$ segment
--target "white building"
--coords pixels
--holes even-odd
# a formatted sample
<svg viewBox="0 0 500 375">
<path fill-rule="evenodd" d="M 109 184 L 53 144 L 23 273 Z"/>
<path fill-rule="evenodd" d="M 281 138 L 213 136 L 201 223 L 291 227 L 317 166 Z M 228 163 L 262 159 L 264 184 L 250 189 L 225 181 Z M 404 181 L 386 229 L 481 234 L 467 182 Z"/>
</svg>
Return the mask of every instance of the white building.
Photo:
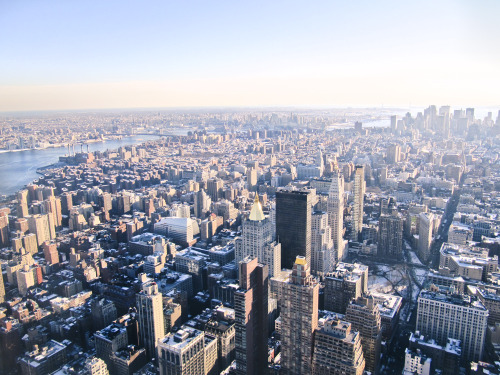
<svg viewBox="0 0 500 375">
<path fill-rule="evenodd" d="M 431 254 L 430 253 L 432 241 L 433 237 L 432 236 L 433 225 L 434 215 L 430 213 L 423 212 L 419 214 L 419 227 L 418 250 L 418 255 L 422 262 L 427 262 L 430 258 Z"/>
<path fill-rule="evenodd" d="M 196 221 L 189 218 L 181 217 L 167 217 L 154 224 L 154 231 L 156 234 L 160 234 L 170 238 L 175 242 L 182 244 L 191 244 L 193 241 L 195 236 L 199 234 L 199 227 Z"/>
<path fill-rule="evenodd" d="M 331 183 L 327 202 L 328 220 L 331 231 L 331 236 L 336 254 L 336 260 L 341 261 L 343 260 L 346 254 L 344 254 L 345 247 L 343 237 L 343 224 L 344 202 L 344 178 L 340 173 L 336 173 L 333 177 Z"/>
<path fill-rule="evenodd" d="M 236 265 L 246 257 L 254 258 L 258 258 L 258 262 L 268 266 L 269 277 L 273 277 L 279 273 L 281 269 L 281 244 L 276 242 L 274 238 L 273 223 L 269 218 L 264 215 L 258 195 L 256 194 L 255 200 L 250 213 L 248 220 L 244 221 L 242 225 L 242 236 L 236 241 L 235 254 Z"/>
<path fill-rule="evenodd" d="M 329 215 L 325 212 L 317 211 L 312 214 L 311 218 L 311 271 L 318 276 L 322 276 L 328 272 L 332 271 L 335 263 L 335 254 L 334 245 L 331 234 L 331 229 L 328 223 Z"/>
<path fill-rule="evenodd" d="M 149 281 L 143 284 L 141 292 L 137 293 L 136 298 L 136 303 L 139 328 L 139 340 L 141 345 L 145 347 L 149 358 L 153 357 L 156 353 L 157 341 L 164 336 L 164 328 L 163 305 L 162 294 L 158 292 L 158 287 L 156 283 Z"/>
<path fill-rule="evenodd" d="M 172 217 L 189 218 L 191 217 L 190 208 L 189 204 L 185 203 L 184 204 L 174 203 L 169 210 L 169 216 Z"/>
<path fill-rule="evenodd" d="M 440 292 L 427 291 L 423 290 L 420 294 L 418 301 L 417 318 L 416 329 L 422 334 L 427 337 L 435 340 L 441 345 L 445 345 L 448 338 L 456 339 L 462 341 L 462 354 L 467 361 L 477 361 L 482 359 L 487 323 L 489 312 L 481 302 L 473 297 L 466 295 L 447 294 Z"/>
<path fill-rule="evenodd" d="M 175 333 L 170 333 L 160 340 L 158 344 L 158 354 L 159 374 L 184 375 L 195 375 L 206 374 L 205 367 L 205 348 L 204 332 L 190 327 L 184 326 Z"/>
</svg>

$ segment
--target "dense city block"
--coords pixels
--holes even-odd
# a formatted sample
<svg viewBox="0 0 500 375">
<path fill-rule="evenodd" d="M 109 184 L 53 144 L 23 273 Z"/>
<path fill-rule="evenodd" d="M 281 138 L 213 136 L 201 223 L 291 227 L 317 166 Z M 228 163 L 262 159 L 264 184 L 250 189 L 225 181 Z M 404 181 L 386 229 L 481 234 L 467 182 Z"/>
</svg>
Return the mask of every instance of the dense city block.
<svg viewBox="0 0 500 375">
<path fill-rule="evenodd" d="M 407 113 L 393 109 L 305 110 L 135 111 L 4 116 L 0 123 L 0 150 L 12 154 L 59 147 L 61 155 L 39 170 L 37 179 L 20 185 L 14 195 L 0 190 L 0 374 L 44 375 L 257 374 L 303 375 L 312 374 L 500 374 L 500 272 L 498 267 L 500 214 L 500 113 L 478 116 L 473 107 L 464 109 L 432 105 L 419 112 Z M 135 136 L 133 143 L 114 149 L 95 150 L 95 144 Z"/>
</svg>

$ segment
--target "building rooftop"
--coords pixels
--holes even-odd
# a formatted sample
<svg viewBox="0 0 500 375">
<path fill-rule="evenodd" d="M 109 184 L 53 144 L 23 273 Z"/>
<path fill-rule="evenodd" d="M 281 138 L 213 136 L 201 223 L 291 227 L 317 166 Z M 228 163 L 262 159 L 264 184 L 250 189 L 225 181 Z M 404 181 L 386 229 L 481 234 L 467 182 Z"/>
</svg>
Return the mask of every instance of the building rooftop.
<svg viewBox="0 0 500 375">
<path fill-rule="evenodd" d="M 251 210 L 249 217 L 249 220 L 254 221 L 261 221 L 265 219 L 265 216 L 262 209 L 262 205 L 260 202 L 258 194 L 256 194 L 255 197 L 254 203 Z"/>
<path fill-rule="evenodd" d="M 351 331 L 351 323 L 337 319 L 327 319 L 319 330 L 319 331 L 327 334 L 347 341 L 354 342 L 359 334 L 358 332 Z"/>
<path fill-rule="evenodd" d="M 392 318 L 396 315 L 400 308 L 402 304 L 402 297 L 394 295 L 389 294 L 377 293 L 370 293 L 373 297 L 379 308 L 380 315 Z"/>
<path fill-rule="evenodd" d="M 111 341 L 112 340 L 116 337 L 121 334 L 126 333 L 126 328 L 123 324 L 117 323 L 113 323 L 99 331 L 95 332 L 95 335 L 107 340 Z"/>
<path fill-rule="evenodd" d="M 419 296 L 418 300 L 425 299 L 433 300 L 454 305 L 477 309 L 487 311 L 486 307 L 478 300 L 472 296 L 448 293 L 437 292 L 426 290 L 422 290 Z"/>
<path fill-rule="evenodd" d="M 133 345 L 129 345 L 128 347 L 120 350 L 114 353 L 116 357 L 120 358 L 127 361 L 134 355 L 139 352 L 144 351 L 145 353 L 145 348 L 138 348 L 137 346 Z"/>
<path fill-rule="evenodd" d="M 176 332 L 167 334 L 161 341 L 161 343 L 165 344 L 171 349 L 175 350 L 180 351 L 195 339 L 199 336 L 203 334 L 203 332 L 194 328 L 184 326 Z"/>
<path fill-rule="evenodd" d="M 200 252 L 193 250 L 191 247 L 187 247 L 189 248 L 183 250 L 176 253 L 176 258 L 180 257 L 183 258 L 188 258 L 199 261 L 206 261 L 208 257 Z"/>
<path fill-rule="evenodd" d="M 411 332 L 409 339 L 410 344 L 418 344 L 419 346 L 423 346 L 428 347 L 432 349 L 439 350 L 444 350 L 451 353 L 461 356 L 461 341 L 457 339 L 447 338 L 447 344 L 444 346 L 439 345 L 434 339 L 430 339 L 426 340 L 424 336 L 419 333 L 421 332 L 417 331 L 415 333 Z"/>
<path fill-rule="evenodd" d="M 497 294 L 493 291 L 487 289 L 483 289 L 477 288 L 476 291 L 485 299 L 500 301 L 500 295 Z"/>
<path fill-rule="evenodd" d="M 50 340 L 47 344 L 39 348 L 37 346 L 33 351 L 26 353 L 26 361 L 30 363 L 28 364 L 33 367 L 38 367 L 42 361 L 56 353 L 62 350 L 66 349 L 66 345 L 65 345 L 54 340 Z"/>
</svg>

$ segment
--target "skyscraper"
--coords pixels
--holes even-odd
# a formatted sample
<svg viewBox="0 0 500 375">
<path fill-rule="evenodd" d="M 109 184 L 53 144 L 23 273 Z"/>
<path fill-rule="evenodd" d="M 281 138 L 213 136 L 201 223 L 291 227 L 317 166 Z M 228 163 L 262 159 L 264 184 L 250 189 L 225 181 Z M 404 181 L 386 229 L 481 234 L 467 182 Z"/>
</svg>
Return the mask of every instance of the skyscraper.
<svg viewBox="0 0 500 375">
<path fill-rule="evenodd" d="M 395 164 L 401 161 L 401 147 L 398 145 L 392 145 L 387 148 L 386 157 L 386 162 L 389 164 Z"/>
<path fill-rule="evenodd" d="M 296 190 L 292 191 L 282 190 L 276 193 L 276 233 L 277 241 L 281 243 L 281 268 L 292 268 L 296 257 L 300 255 L 306 259 L 308 265 L 311 261 L 311 218 L 313 199 L 312 192 L 307 190 Z"/>
<path fill-rule="evenodd" d="M 102 207 L 104 212 L 107 213 L 112 210 L 113 206 L 112 201 L 112 196 L 110 193 L 104 192 L 100 198 L 100 203 Z M 70 195 L 66 197 L 68 206 L 69 208 L 71 205 L 70 211 L 72 207 L 72 201 L 71 195 Z"/>
<path fill-rule="evenodd" d="M 25 264 L 21 269 L 17 270 L 16 275 L 17 282 L 19 294 L 25 296 L 28 290 L 33 286 L 37 284 L 37 268 L 32 265 L 32 266 Z"/>
<path fill-rule="evenodd" d="M 9 221 L 8 214 L 4 212 L 0 213 L 0 247 L 5 247 L 9 245 L 10 244 L 9 237 Z"/>
<path fill-rule="evenodd" d="M 403 255 L 402 247 L 403 221 L 401 217 L 397 212 L 391 215 L 384 215 L 380 216 L 379 221 L 377 255 L 383 257 L 393 259 L 402 259 Z"/>
<path fill-rule="evenodd" d="M 331 235 L 333 240 L 334 248 L 336 252 L 336 260 L 342 261 L 344 257 L 343 226 L 344 198 L 344 177 L 338 172 L 334 173 L 330 187 L 327 203 L 328 217 L 331 230 Z"/>
<path fill-rule="evenodd" d="M 55 222 L 55 227 L 60 227 L 62 224 L 61 200 L 60 198 L 56 198 L 52 195 L 51 195 L 43 202 L 44 204 L 45 212 L 46 212 L 53 216 L 54 224 Z"/>
<path fill-rule="evenodd" d="M 205 190 L 201 189 L 195 194 L 194 209 L 194 213 L 196 217 L 200 218 L 204 218 L 206 214 L 210 209 L 210 206 L 212 201 L 211 199 L 205 191 Z"/>
<path fill-rule="evenodd" d="M 126 191 L 122 191 L 120 195 L 117 198 L 117 204 L 118 212 L 119 214 L 123 214 L 127 213 L 131 211 L 132 203 L 132 194 Z"/>
<path fill-rule="evenodd" d="M 67 216 L 73 206 L 73 197 L 72 193 L 66 192 L 65 192 L 61 194 L 61 212 L 62 214 Z"/>
<path fill-rule="evenodd" d="M 247 189 L 250 191 L 254 191 L 257 185 L 257 170 L 253 168 L 248 168 L 247 171 Z"/>
<path fill-rule="evenodd" d="M 352 229 L 351 240 L 355 242 L 359 240 L 361 234 L 363 222 L 363 217 L 365 186 L 364 171 L 364 167 L 358 164 L 355 168 L 354 185 L 354 201 L 352 217 Z"/>
<path fill-rule="evenodd" d="M 6 302 L 5 301 L 5 286 L 2 273 L 1 275 L 0 273 L 0 303 Z"/>
<path fill-rule="evenodd" d="M 163 309 L 162 294 L 158 292 L 158 287 L 156 282 L 149 281 L 143 284 L 142 290 L 136 296 L 136 303 L 139 326 L 139 340 L 141 345 L 145 347 L 149 358 L 153 357 L 156 353 L 157 341 L 164 336 L 164 324 Z"/>
<path fill-rule="evenodd" d="M 234 293 L 235 315 L 235 338 L 236 360 L 236 370 L 238 374 L 253 374 L 257 375 L 265 372 L 267 368 L 268 310 L 268 273 L 267 266 L 258 263 L 256 258 L 247 258 L 239 263 L 239 289 Z"/>
<path fill-rule="evenodd" d="M 380 357 L 381 341 L 382 337 L 381 318 L 377 303 L 372 296 L 363 296 L 351 301 L 347 308 L 345 319 L 352 324 L 352 329 L 360 332 L 364 356 L 366 364 L 365 369 L 374 373 L 378 373 L 378 364 Z"/>
<path fill-rule="evenodd" d="M 262 263 L 268 266 L 269 276 L 273 277 L 279 273 L 281 269 L 281 245 L 274 240 L 273 235 L 273 225 L 269 218 L 264 215 L 258 195 L 256 194 L 254 202 L 248 219 L 242 223 L 242 235 L 236 242 L 235 256 L 237 264 L 247 257 L 254 258 L 258 258 L 258 262 Z"/>
<path fill-rule="evenodd" d="M 284 374 L 291 375 L 300 374 L 302 375 L 311 374 L 312 370 L 313 344 L 313 338 L 314 332 L 318 326 L 318 313 L 319 285 L 310 273 L 309 266 L 305 258 L 301 256 L 297 256 L 290 277 L 282 282 L 280 286 L 282 295 L 280 296 L 281 320 L 281 329 L 282 355 L 281 362 Z"/>
<path fill-rule="evenodd" d="M 394 133 L 396 132 L 397 128 L 397 117 L 398 116 L 395 115 L 391 116 L 390 121 L 391 119 L 391 132 Z"/>
<path fill-rule="evenodd" d="M 221 179 L 213 178 L 208 180 L 207 181 L 207 192 L 213 202 L 217 202 L 221 196 L 224 183 Z"/>
<path fill-rule="evenodd" d="M 328 216 L 327 212 L 317 211 L 312 214 L 311 227 L 312 227 L 311 240 L 311 270 L 314 275 L 322 277 L 328 272 L 332 271 L 335 261 L 335 252 L 333 242 L 331 235 L 331 229 L 328 223 Z"/>
<path fill-rule="evenodd" d="M 368 292 L 368 266 L 357 263 L 352 264 L 340 262 L 336 266 L 335 270 L 327 274 L 324 279 L 325 286 L 324 290 L 325 302 L 325 309 L 342 314 L 345 314 L 348 305 L 351 300 L 359 297 Z"/>
<path fill-rule="evenodd" d="M 25 189 L 24 190 L 20 190 L 17 194 L 17 202 L 18 200 L 17 209 L 17 214 L 18 218 L 22 218 L 29 215 L 28 206 L 28 199 L 29 191 Z"/>
<path fill-rule="evenodd" d="M 49 264 L 55 264 L 59 263 L 59 254 L 57 248 L 57 243 L 54 241 L 45 241 L 42 245 L 43 250 L 45 259 Z"/>
<path fill-rule="evenodd" d="M 325 167 L 324 160 L 324 156 L 322 151 L 320 148 L 317 155 L 315 164 L 319 167 L 320 171 L 320 176 L 322 176 L 324 172 Z"/>
<path fill-rule="evenodd" d="M 38 214 L 34 215 L 28 216 L 28 224 L 30 233 L 36 234 L 37 240 L 37 245 L 40 246 L 44 242 L 52 239 L 56 236 L 53 237 L 52 234 L 55 234 L 55 227 L 53 231 L 51 228 L 54 224 L 54 221 L 50 219 L 48 214 Z"/>
<path fill-rule="evenodd" d="M 351 323 L 335 319 L 329 319 L 324 322 L 323 326 L 316 331 L 315 338 L 313 360 L 313 369 L 312 374 L 317 375 L 362 375 L 365 367 L 365 363 L 361 343 L 360 334 L 351 329 Z"/>
<path fill-rule="evenodd" d="M 107 326 L 117 319 L 117 313 L 115 305 L 113 302 L 105 298 L 93 299 L 91 303 L 92 320 L 94 329 L 101 329 Z"/>
<path fill-rule="evenodd" d="M 419 214 L 419 228 L 418 251 L 418 255 L 423 262 L 429 261 L 431 255 L 430 253 L 432 241 L 432 235 L 434 214 L 430 213 L 423 212 Z"/>
</svg>

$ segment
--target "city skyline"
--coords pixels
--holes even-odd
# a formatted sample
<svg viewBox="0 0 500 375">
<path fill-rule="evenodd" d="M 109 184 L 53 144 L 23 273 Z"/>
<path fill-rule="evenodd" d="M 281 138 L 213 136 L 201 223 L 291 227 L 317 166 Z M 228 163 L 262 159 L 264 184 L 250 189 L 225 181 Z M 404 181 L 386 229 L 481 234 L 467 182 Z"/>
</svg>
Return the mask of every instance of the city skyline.
<svg viewBox="0 0 500 375">
<path fill-rule="evenodd" d="M 489 0 L 356 1 L 239 1 L 84 0 L 0 1 L 0 159 L 0 375 L 364 375 L 475 375 L 500 374 L 500 107 L 499 1 Z"/>
<path fill-rule="evenodd" d="M 498 67 L 500 55 L 494 48 L 498 43 L 498 33 L 493 29 L 500 5 L 492 0 L 471 4 L 459 1 L 435 3 L 402 4 L 398 2 L 343 4 L 336 2 L 320 2 L 307 7 L 297 2 L 278 2 L 254 4 L 204 3 L 178 4 L 149 1 L 138 6 L 132 2 L 89 2 L 69 3 L 54 1 L 50 5 L 32 2 L 20 2 L 0 5 L 2 57 L 0 67 L 6 73 L 0 80 L 0 111 L 91 109 L 117 108 L 245 106 L 423 106 L 431 102 L 447 103 L 453 106 L 498 106 L 500 102 L 495 90 L 500 82 Z"/>
<path fill-rule="evenodd" d="M 338 111 L 235 111 L 63 113 L 6 117 L 0 130 L 1 149 L 10 168 L 18 154 L 25 163 L 2 174 L 19 186 L 16 194 L 0 196 L 0 263 L 4 271 L 0 278 L 0 375 L 44 373 L 103 375 L 174 373 L 215 375 L 256 374 L 361 374 L 365 369 L 374 374 L 395 375 L 405 372 L 449 375 L 461 373 L 480 374 L 478 369 L 499 370 L 500 310 L 499 263 L 500 111 L 482 117 L 473 106 L 462 109 L 432 104 L 416 115 L 364 110 Z M 34 179 L 22 184 L 26 168 L 36 169 L 37 155 L 49 154 Z M 51 161 L 51 147 L 59 147 L 64 154 Z"/>
</svg>

